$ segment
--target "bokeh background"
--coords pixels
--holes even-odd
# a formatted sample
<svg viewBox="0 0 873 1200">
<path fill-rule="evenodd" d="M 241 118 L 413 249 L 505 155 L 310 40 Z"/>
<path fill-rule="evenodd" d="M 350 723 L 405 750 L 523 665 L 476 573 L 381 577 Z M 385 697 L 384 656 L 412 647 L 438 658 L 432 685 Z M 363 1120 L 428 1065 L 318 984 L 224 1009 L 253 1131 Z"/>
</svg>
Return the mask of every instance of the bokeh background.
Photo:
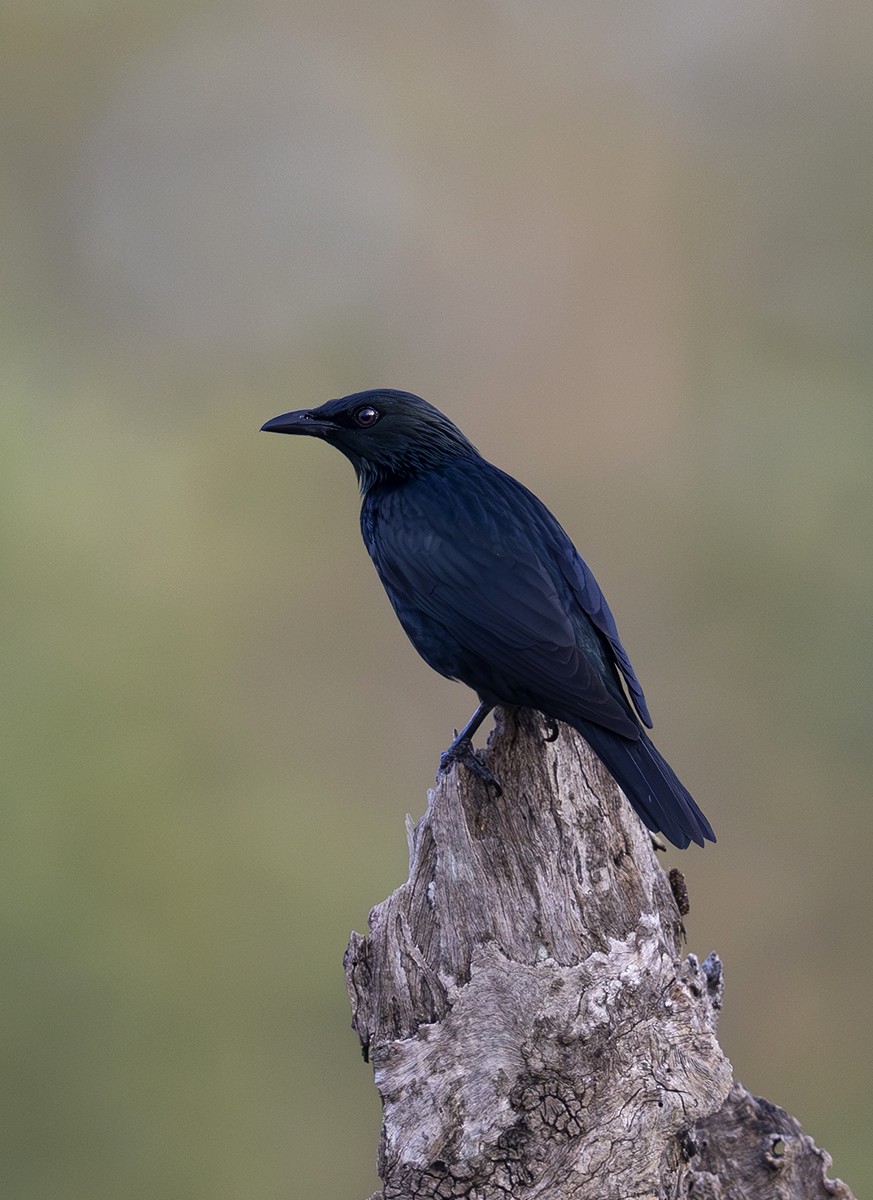
<svg viewBox="0 0 873 1200">
<path fill-rule="evenodd" d="M 541 494 L 572 533 L 607 591 L 655 714 L 657 739 L 718 828 L 718 847 L 671 854 L 690 884 L 689 950 L 722 954 L 728 982 L 721 1040 L 744 1084 L 797 1115 L 859 1196 L 870 1190 L 871 809 L 873 152 L 873 7 L 773 0 L 414 2 L 6 0 L 0 16 L 2 115 L 3 643 L 4 740 L 0 904 L 4 1069 L 0 1193 L 16 1200 L 362 1198 L 376 1187 L 377 1097 L 350 1026 L 340 961 L 351 929 L 406 876 L 405 812 L 422 813 L 439 754 L 474 699 L 423 666 L 397 626 L 359 540 L 354 473 L 329 447 L 258 435 L 265 418 L 372 385 L 407 387 L 443 406 L 485 453 Z"/>
</svg>

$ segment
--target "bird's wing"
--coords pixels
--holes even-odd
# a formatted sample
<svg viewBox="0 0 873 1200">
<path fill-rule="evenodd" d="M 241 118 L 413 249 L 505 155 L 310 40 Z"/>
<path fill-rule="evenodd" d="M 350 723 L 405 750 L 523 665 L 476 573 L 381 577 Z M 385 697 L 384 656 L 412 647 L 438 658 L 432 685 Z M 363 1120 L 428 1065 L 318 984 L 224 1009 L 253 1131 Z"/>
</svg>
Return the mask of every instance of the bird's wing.
<svg viewBox="0 0 873 1200">
<path fill-rule="evenodd" d="M 640 733 L 611 680 L 607 652 L 592 628 L 586 646 L 561 594 L 549 559 L 551 552 L 524 502 L 495 485 L 492 467 L 480 473 L 463 479 L 432 473 L 381 498 L 369 530 L 368 545 L 382 580 L 399 610 L 420 611 L 446 631 L 459 650 L 464 671 L 449 671 L 481 692 L 496 695 L 508 703 L 526 704 L 559 715 L 588 719 L 632 739 Z M 404 621 L 414 643 L 418 640 Z"/>
<path fill-rule="evenodd" d="M 638 715 L 645 726 L 652 729 L 652 721 L 641 685 L 619 637 L 617 626 L 606 599 L 590 569 L 579 554 L 570 538 L 555 517 L 536 496 L 511 476 L 489 464 L 491 484 L 516 514 L 523 512 L 538 532 L 540 543 L 553 557 L 575 601 L 607 641 Z"/>
<path fill-rule="evenodd" d="M 629 658 L 620 640 L 616 623 L 605 598 L 592 572 L 578 553 L 567 535 L 549 511 L 541 506 L 551 528 L 550 536 L 560 562 L 562 571 L 577 601 L 597 628 L 607 639 L 639 717 L 648 728 L 652 728 L 652 722 L 643 691 Z"/>
</svg>

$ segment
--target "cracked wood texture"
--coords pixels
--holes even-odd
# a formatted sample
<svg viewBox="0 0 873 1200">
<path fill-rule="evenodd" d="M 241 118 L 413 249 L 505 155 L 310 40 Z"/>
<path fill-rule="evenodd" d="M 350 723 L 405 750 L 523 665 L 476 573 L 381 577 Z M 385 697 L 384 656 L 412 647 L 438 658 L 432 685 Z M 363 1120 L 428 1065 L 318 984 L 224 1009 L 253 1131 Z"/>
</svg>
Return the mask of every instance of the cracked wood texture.
<svg viewBox="0 0 873 1200">
<path fill-rule="evenodd" d="M 371 912 L 369 936 L 352 935 L 345 963 L 354 1022 L 384 1104 L 378 1164 L 383 1190 L 370 1200 L 676 1200 L 853 1198 L 843 1183 L 826 1178 L 830 1163 L 786 1113 L 732 1085 L 732 1070 L 715 1037 L 722 987 L 720 961 L 682 956 L 683 924 L 668 878 L 656 860 L 649 835 L 582 737 L 563 725 L 553 742 L 537 713 L 500 711 L 484 757 L 504 788 L 501 795 L 462 768 L 440 779 L 423 818 L 410 831 L 410 879 Z"/>
</svg>

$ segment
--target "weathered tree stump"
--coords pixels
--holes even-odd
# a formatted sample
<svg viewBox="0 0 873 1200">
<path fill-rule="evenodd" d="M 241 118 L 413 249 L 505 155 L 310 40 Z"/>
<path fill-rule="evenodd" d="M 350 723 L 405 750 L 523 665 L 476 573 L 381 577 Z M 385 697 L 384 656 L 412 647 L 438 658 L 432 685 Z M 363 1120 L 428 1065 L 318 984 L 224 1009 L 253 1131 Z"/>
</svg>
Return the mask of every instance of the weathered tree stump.
<svg viewBox="0 0 873 1200">
<path fill-rule="evenodd" d="M 500 713 L 486 753 L 488 765 L 503 785 L 502 796 L 462 768 L 439 780 L 425 815 L 410 832 L 410 879 L 371 912 L 369 936 L 351 935 L 345 968 L 356 1028 L 384 1104 L 378 1165 L 384 1188 L 373 1200 L 533 1200 L 610 1200 L 828 1197 L 852 1200 L 848 1187 L 827 1179 L 828 1159 L 784 1112 L 732 1086 L 732 1070 L 715 1037 L 722 987 L 720 961 L 682 958 L 683 923 L 669 880 L 656 859 L 649 835 L 583 738 L 565 726 L 551 742 L 537 713 Z"/>
</svg>

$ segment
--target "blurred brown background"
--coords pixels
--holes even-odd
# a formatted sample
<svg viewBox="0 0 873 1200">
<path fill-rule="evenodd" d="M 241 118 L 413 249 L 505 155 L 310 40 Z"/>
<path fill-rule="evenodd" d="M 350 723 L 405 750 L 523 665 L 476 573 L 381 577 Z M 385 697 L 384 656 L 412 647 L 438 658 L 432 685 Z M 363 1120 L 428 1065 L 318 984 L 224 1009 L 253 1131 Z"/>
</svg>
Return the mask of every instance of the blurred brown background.
<svg viewBox="0 0 873 1200">
<path fill-rule="evenodd" d="M 405 811 L 421 814 L 440 751 L 474 706 L 472 694 L 431 674 L 404 640 L 359 541 L 354 474 L 334 450 L 258 434 L 265 418 L 370 385 L 409 388 L 445 408 L 483 452 L 539 492 L 572 534 L 606 589 L 655 714 L 657 740 L 717 826 L 718 847 L 671 854 L 690 884 L 689 950 L 722 954 L 728 981 L 721 1040 L 744 1084 L 798 1115 L 860 1197 L 873 1183 L 870 1128 L 871 595 L 873 215 L 873 7 L 797 2 L 418 2 L 7 0 L 2 11 L 2 284 L 5 783 L 0 871 L 5 1069 L 0 1193 L 16 1200 L 362 1198 L 376 1186 L 377 1098 L 350 1026 L 340 962 L 350 929 L 406 875 Z"/>
</svg>

